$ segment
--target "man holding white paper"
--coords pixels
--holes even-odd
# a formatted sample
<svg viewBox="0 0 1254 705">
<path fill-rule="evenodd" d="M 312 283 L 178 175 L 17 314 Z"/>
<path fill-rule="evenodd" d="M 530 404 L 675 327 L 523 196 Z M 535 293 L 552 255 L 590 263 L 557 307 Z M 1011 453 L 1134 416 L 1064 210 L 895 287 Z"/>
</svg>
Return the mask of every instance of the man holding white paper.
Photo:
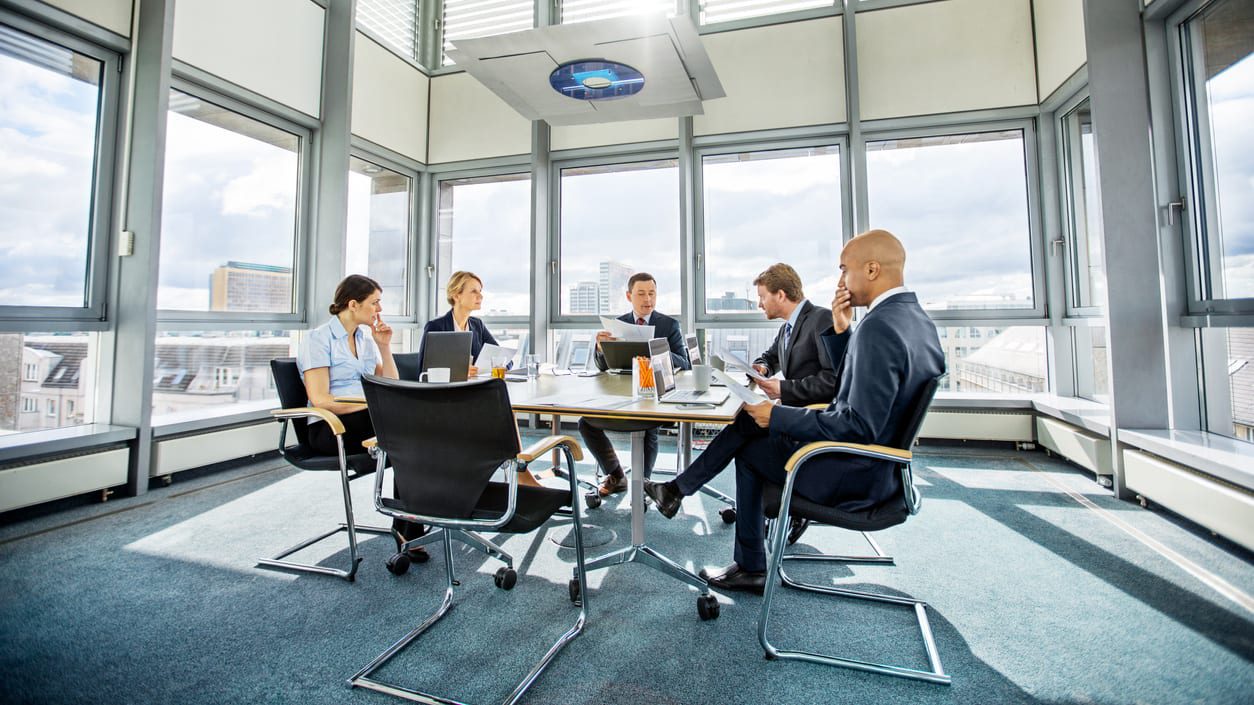
<svg viewBox="0 0 1254 705">
<path fill-rule="evenodd" d="M 650 476 L 658 451 L 658 423 L 625 420 L 580 418 L 579 429 L 585 446 L 596 459 L 606 476 L 597 491 L 602 497 L 625 491 L 628 487 L 625 473 L 605 431 L 626 432 L 645 431 L 644 445 L 646 468 L 639 469 L 646 478 Z M 633 310 L 619 317 L 615 322 L 631 327 L 651 328 L 651 331 L 628 332 L 633 338 L 637 335 L 648 335 L 644 339 L 659 337 L 667 339 L 673 366 L 677 369 L 691 369 L 686 345 L 678 321 L 655 310 L 657 295 L 656 281 L 651 274 L 641 272 L 632 275 L 627 282 L 626 298 Z M 605 341 L 619 339 L 609 331 L 598 331 L 594 362 L 601 371 L 607 370 L 607 365 L 599 344 Z"/>
</svg>

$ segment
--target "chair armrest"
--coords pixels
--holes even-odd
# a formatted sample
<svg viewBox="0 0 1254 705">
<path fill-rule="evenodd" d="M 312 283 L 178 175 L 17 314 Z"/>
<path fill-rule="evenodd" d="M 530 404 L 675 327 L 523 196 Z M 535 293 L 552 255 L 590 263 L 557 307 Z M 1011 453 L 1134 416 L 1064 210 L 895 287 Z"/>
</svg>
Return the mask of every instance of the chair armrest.
<svg viewBox="0 0 1254 705">
<path fill-rule="evenodd" d="M 334 434 L 338 436 L 345 432 L 345 428 L 339 417 L 327 410 L 313 407 L 306 407 L 302 408 L 295 408 L 272 410 L 271 415 L 278 419 L 318 418 L 328 423 Z"/>
<path fill-rule="evenodd" d="M 378 444 L 377 441 L 377 437 L 371 437 L 361 442 L 363 447 L 368 450 L 372 450 L 376 448 Z"/>
<path fill-rule="evenodd" d="M 545 453 L 563 445 L 568 447 L 574 460 L 579 461 L 583 460 L 583 452 L 577 440 L 567 435 L 552 435 L 540 440 L 519 452 L 516 459 L 520 462 L 529 464 Z"/>
<path fill-rule="evenodd" d="M 821 403 L 816 403 L 812 404 L 807 404 L 804 408 L 811 410 L 821 411 L 826 409 L 828 405 Z"/>
<path fill-rule="evenodd" d="M 833 453 L 855 455 L 900 463 L 909 463 L 912 459 L 912 453 L 907 450 L 903 450 L 877 445 L 868 445 L 828 441 L 808 443 L 794 452 L 785 465 L 785 472 L 792 472 L 804 460 L 813 455 Z"/>
</svg>

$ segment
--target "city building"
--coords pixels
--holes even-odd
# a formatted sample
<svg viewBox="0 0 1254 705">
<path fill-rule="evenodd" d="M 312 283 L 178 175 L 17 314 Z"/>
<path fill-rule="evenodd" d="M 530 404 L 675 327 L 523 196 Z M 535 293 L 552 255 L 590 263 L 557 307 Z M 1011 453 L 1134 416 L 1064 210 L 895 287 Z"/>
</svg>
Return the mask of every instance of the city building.
<svg viewBox="0 0 1254 705">
<path fill-rule="evenodd" d="M 572 315 L 589 314 L 597 314 L 601 312 L 599 305 L 599 287 L 597 283 L 585 281 L 577 284 L 569 289 L 569 310 Z"/>
<path fill-rule="evenodd" d="M 284 267 L 234 261 L 230 261 L 215 269 L 210 276 L 210 311 L 221 311 L 287 312 L 292 309 L 292 275 L 290 267 Z"/>
</svg>

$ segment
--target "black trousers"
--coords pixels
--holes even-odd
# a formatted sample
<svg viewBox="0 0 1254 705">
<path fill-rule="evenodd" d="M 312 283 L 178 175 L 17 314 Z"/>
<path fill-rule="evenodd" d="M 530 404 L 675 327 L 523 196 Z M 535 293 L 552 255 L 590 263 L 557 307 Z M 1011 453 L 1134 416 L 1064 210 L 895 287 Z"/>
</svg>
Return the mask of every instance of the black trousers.
<svg viewBox="0 0 1254 705">
<path fill-rule="evenodd" d="M 680 473 L 674 482 L 676 486 L 685 497 L 695 494 L 699 489 L 723 471 L 732 461 L 740 450 L 751 440 L 768 436 L 770 431 L 757 425 L 751 416 L 742 411 L 737 416 L 734 422 L 720 430 L 700 455 L 685 469 Z"/>
<path fill-rule="evenodd" d="M 369 413 L 364 410 L 339 416 L 346 429 L 342 437 L 346 456 L 362 451 L 362 442 L 375 436 Z M 320 454 L 336 456 L 338 452 L 335 435 L 325 422 L 310 423 L 308 437 L 312 448 Z M 393 531 L 404 540 L 412 540 L 426 534 L 425 525 L 399 520 L 393 520 Z"/>
<path fill-rule="evenodd" d="M 645 479 L 650 476 L 658 453 L 658 423 L 616 419 L 580 418 L 579 429 L 584 445 L 591 453 L 606 474 L 622 477 L 624 471 L 605 431 L 632 432 L 645 431 L 644 440 L 645 466 L 643 471 Z"/>
</svg>

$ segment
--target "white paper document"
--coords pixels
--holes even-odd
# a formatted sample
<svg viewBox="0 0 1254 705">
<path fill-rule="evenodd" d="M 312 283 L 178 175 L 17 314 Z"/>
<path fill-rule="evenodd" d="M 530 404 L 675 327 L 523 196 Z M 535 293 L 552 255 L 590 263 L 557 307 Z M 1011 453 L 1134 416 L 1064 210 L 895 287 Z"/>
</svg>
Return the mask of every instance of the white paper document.
<svg viewBox="0 0 1254 705">
<path fill-rule="evenodd" d="M 474 365 L 481 370 L 489 370 L 495 366 L 506 366 L 515 356 L 516 350 L 492 344 L 485 343 L 482 348 Z"/>
<path fill-rule="evenodd" d="M 648 341 L 654 337 L 654 326 L 648 325 L 641 326 L 625 322 L 613 317 L 601 315 L 600 319 L 603 329 L 607 331 L 616 339 L 627 341 Z"/>
<path fill-rule="evenodd" d="M 748 389 L 735 381 L 723 371 L 714 369 L 711 374 L 718 380 L 735 396 L 742 402 L 746 404 L 756 404 L 765 401 L 769 401 L 766 397 L 758 395 Z"/>
<path fill-rule="evenodd" d="M 716 352 L 724 362 L 725 365 L 742 372 L 746 374 L 755 381 L 765 381 L 767 378 L 762 375 L 748 363 L 740 358 L 736 355 L 723 347 L 719 347 Z"/>
<path fill-rule="evenodd" d="M 602 395 L 588 396 L 555 394 L 546 396 L 533 398 L 526 404 L 540 406 L 555 406 L 573 408 L 614 409 L 632 404 L 637 400 L 631 397 L 612 395 Z"/>
</svg>

